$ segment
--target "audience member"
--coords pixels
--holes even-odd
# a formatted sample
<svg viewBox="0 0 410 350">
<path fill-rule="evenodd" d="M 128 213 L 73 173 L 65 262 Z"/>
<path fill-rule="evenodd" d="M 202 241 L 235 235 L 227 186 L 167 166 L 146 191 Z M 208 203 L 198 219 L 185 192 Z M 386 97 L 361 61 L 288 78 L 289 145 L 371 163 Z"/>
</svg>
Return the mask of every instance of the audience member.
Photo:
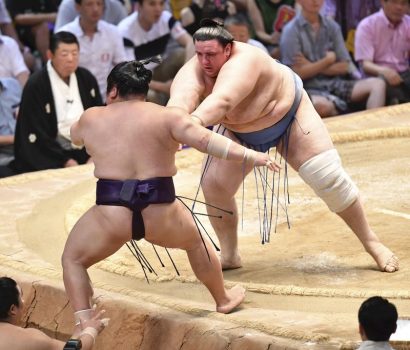
<svg viewBox="0 0 410 350">
<path fill-rule="evenodd" d="M 22 328 L 21 325 L 25 310 L 25 305 L 23 297 L 23 292 L 21 288 L 14 279 L 7 277 L 0 277 L 0 337 L 2 340 L 0 343 L 0 350 L 24 350 L 28 349 L 33 350 L 61 350 L 65 347 L 65 342 L 51 338 L 38 329 L 32 328 Z M 103 309 L 93 317 L 87 320 L 82 320 L 81 325 L 81 331 L 75 339 L 70 339 L 71 343 L 77 343 L 82 344 L 81 350 L 88 350 L 92 349 L 95 341 L 95 337 L 105 328 L 106 321 L 101 318 L 104 313 Z"/>
<path fill-rule="evenodd" d="M 409 0 L 382 0 L 382 9 L 378 12 L 362 20 L 359 24 L 356 32 L 355 47 L 355 58 L 359 63 L 365 73 L 371 76 L 380 76 L 384 78 L 387 83 L 387 92 L 388 102 L 391 104 L 410 102 L 410 74 L 409 63 L 410 41 L 410 16 L 407 14 L 409 10 Z"/>
<path fill-rule="evenodd" d="M 192 2 L 191 0 L 169 0 L 169 9 L 175 19 L 180 20 L 181 18 L 181 10 L 186 7 L 189 7 Z"/>
<path fill-rule="evenodd" d="M 105 4 L 103 17 L 102 19 L 109 23 L 116 25 L 123 19 L 127 16 L 127 10 L 121 2 L 117 0 L 104 0 Z M 60 5 L 58 9 L 56 21 L 55 26 L 56 31 L 66 24 L 73 21 L 78 15 L 78 13 L 76 9 L 75 0 L 63 0 Z"/>
<path fill-rule="evenodd" d="M 234 3 L 230 1 L 224 0 L 212 1 L 214 0 L 193 0 L 189 6 L 184 7 L 181 11 L 181 22 L 183 26 L 188 32 L 192 36 L 200 27 L 201 20 L 205 18 L 210 18 L 222 21 L 227 17 L 236 13 L 236 7 Z"/>
<path fill-rule="evenodd" d="M 155 102 L 164 105 L 167 101 L 169 97 L 169 92 L 172 81 L 177 72 L 187 60 L 193 56 L 194 52 L 194 47 L 192 37 L 182 27 L 180 22 L 175 20 L 171 13 L 164 9 L 164 0 L 137 0 L 137 11 L 127 17 L 119 23 L 118 27 L 124 39 L 126 50 L 127 60 L 139 60 L 144 59 L 158 55 L 165 55 L 161 64 L 152 64 L 147 67 L 153 71 L 153 77 L 150 86 L 150 90 L 148 94 L 148 101 Z M 167 44 L 170 42 L 171 37 L 176 40 L 181 47 L 176 48 L 171 51 L 166 53 Z"/>
<path fill-rule="evenodd" d="M 47 52 L 49 43 L 50 33 L 52 32 L 54 24 L 56 18 L 57 6 L 53 1 L 33 0 L 6 0 L 6 4 L 15 25 L 19 37 L 22 42 L 33 50 L 37 50 L 42 58 L 43 62 L 47 62 Z"/>
<path fill-rule="evenodd" d="M 113 66 L 126 60 L 125 51 L 122 37 L 117 27 L 101 19 L 104 11 L 104 0 L 75 0 L 77 10 L 79 15 L 75 20 L 64 26 L 59 30 L 73 33 L 77 38 L 80 44 L 80 52 L 79 65 L 89 70 L 96 78 L 99 85 L 101 96 L 106 96 L 106 79 Z"/>
<path fill-rule="evenodd" d="M 272 57 L 279 58 L 280 54 L 279 46 L 281 33 L 284 27 L 295 15 L 295 0 L 247 0 L 247 10 L 256 35 L 256 38 L 262 42 L 267 48 Z"/>
<path fill-rule="evenodd" d="M 0 178 L 14 174 L 7 166 L 14 158 L 14 153 L 13 149 L 15 128 L 16 124 L 16 114 L 19 103 L 20 103 L 22 87 L 16 79 L 12 78 L 0 78 Z"/>
<path fill-rule="evenodd" d="M 260 41 L 250 38 L 250 30 L 248 21 L 244 15 L 240 14 L 235 14 L 237 15 L 230 16 L 225 19 L 224 24 L 225 28 L 231 33 L 234 38 L 234 40 L 250 44 L 259 48 L 268 54 L 268 51 L 264 45 Z"/>
<path fill-rule="evenodd" d="M 15 143 L 15 159 L 12 164 L 13 170 L 19 173 L 45 169 L 67 167 L 85 163 L 90 158 L 83 148 L 79 149 L 72 146 L 69 133 L 71 125 L 78 120 L 82 112 L 89 107 L 102 104 L 97 81 L 93 75 L 87 70 L 78 66 L 79 45 L 75 36 L 68 32 L 58 32 L 51 37 L 50 46 L 48 53 L 49 60 L 43 69 L 34 73 L 29 79 L 24 88 L 16 126 Z"/>
<path fill-rule="evenodd" d="M 393 350 L 389 343 L 390 336 L 395 332 L 397 327 L 398 313 L 396 307 L 386 299 L 379 296 L 374 296 L 364 301 L 360 307 L 358 314 L 359 326 L 359 331 L 362 341 L 363 341 L 358 350 Z"/>
<path fill-rule="evenodd" d="M 340 25 L 345 42 L 346 47 L 353 58 L 354 56 L 354 41 L 355 33 L 358 23 L 364 18 L 372 14 L 380 9 L 380 0 L 363 0 L 359 1 L 355 0 L 325 0 L 325 4 L 322 8 L 321 13 L 326 16 L 331 16 Z"/>
<path fill-rule="evenodd" d="M 20 40 L 15 29 L 10 16 L 3 0 L 0 0 L 0 34 L 2 34 L 13 38 L 18 44 L 20 50 L 23 55 L 25 63 L 30 70 L 34 72 L 35 66 L 35 59 L 29 47 L 25 46 Z"/>
<path fill-rule="evenodd" d="M 353 78 L 357 70 L 345 46 L 339 25 L 332 19 L 321 15 L 320 10 L 325 0 L 298 0 L 302 11 L 285 26 L 281 40 L 281 58 L 283 63 L 291 67 L 304 81 L 304 87 L 309 94 L 316 109 L 322 118 L 348 112 L 352 103 L 360 103 L 365 102 L 367 109 L 384 106 L 386 84 L 381 78 L 373 78 L 358 80 Z"/>
<path fill-rule="evenodd" d="M 17 79 L 20 83 L 23 88 L 26 83 L 30 73 L 26 65 L 22 54 L 19 49 L 17 42 L 12 38 L 8 36 L 0 35 L 0 78 L 13 78 Z"/>
</svg>

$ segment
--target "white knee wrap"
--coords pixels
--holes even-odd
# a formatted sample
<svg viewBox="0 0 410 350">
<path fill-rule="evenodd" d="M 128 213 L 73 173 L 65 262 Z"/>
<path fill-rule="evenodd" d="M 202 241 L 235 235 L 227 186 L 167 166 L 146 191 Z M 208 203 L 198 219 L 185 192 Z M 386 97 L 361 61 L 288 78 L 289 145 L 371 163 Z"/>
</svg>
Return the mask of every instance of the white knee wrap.
<svg viewBox="0 0 410 350">
<path fill-rule="evenodd" d="M 349 176 L 342 167 L 340 158 L 336 150 L 332 149 L 321 153 L 306 161 L 299 169 L 299 175 L 315 192 L 328 206 L 331 211 L 337 213 L 342 211 L 349 207 L 358 197 L 358 189 Z"/>
</svg>

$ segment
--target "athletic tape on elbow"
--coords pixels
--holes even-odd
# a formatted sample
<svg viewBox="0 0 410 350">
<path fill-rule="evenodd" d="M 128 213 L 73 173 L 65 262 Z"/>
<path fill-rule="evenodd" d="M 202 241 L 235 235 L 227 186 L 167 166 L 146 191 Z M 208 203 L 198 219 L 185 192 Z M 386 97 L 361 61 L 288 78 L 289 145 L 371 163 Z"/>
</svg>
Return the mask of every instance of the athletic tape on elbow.
<svg viewBox="0 0 410 350">
<path fill-rule="evenodd" d="M 229 139 L 221 135 L 216 133 L 212 133 L 212 135 L 210 138 L 207 148 L 207 153 L 218 158 L 224 159 L 228 159 L 227 158 L 232 140 Z"/>
<path fill-rule="evenodd" d="M 315 192 L 327 205 L 332 212 L 340 212 L 348 208 L 358 197 L 359 192 L 357 187 L 342 167 L 341 160 L 336 150 L 333 149 L 319 154 L 305 162 L 299 169 L 299 175 Z"/>
</svg>

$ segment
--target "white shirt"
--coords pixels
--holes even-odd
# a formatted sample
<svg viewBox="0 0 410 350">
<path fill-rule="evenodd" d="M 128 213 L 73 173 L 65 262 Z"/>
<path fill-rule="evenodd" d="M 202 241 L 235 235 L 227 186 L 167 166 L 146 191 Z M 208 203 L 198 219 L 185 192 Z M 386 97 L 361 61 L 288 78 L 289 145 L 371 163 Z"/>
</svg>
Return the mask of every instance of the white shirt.
<svg viewBox="0 0 410 350">
<path fill-rule="evenodd" d="M 375 341 L 365 340 L 367 341 L 363 341 L 358 349 L 359 350 L 395 350 L 390 346 L 389 342 L 379 341 Z"/>
<path fill-rule="evenodd" d="M 136 49 L 126 47 L 127 60 L 141 59 L 164 54 L 170 36 L 176 40 L 187 33 L 179 21 L 175 20 L 170 12 L 164 10 L 161 15 L 160 19 L 147 31 L 142 28 L 138 20 L 138 12 L 133 13 L 121 21 L 118 25 L 119 30 L 123 38 L 130 40 L 134 45 Z M 146 67 L 152 70 L 157 64 L 152 63 Z"/>
<path fill-rule="evenodd" d="M 9 77 L 16 78 L 18 74 L 29 71 L 24 61 L 24 59 L 16 41 L 12 38 L 7 36 L 0 35 L 0 77 L 7 78 Z"/>
<path fill-rule="evenodd" d="M 75 19 L 78 15 L 75 5 L 75 0 L 62 0 L 58 8 L 57 16 L 55 24 L 55 31 L 59 31 L 62 26 L 69 23 Z M 105 0 L 105 7 L 103 17 L 102 19 L 112 24 L 116 25 L 123 19 L 127 16 L 127 12 L 125 7 L 120 1 L 116 0 Z"/>
<path fill-rule="evenodd" d="M 80 25 L 79 16 L 75 20 L 60 28 L 59 31 L 67 31 L 73 33 L 78 39 L 80 46 L 79 66 L 86 68 L 96 77 L 102 97 L 106 97 L 106 90 L 107 86 L 106 79 L 112 68 L 117 64 L 126 60 L 125 50 L 122 37 L 117 27 L 107 22 L 100 20 L 97 25 L 97 30 L 91 38 L 84 33 Z"/>
<path fill-rule="evenodd" d="M 65 137 L 66 139 L 71 140 L 70 133 L 70 129 L 73 123 L 79 120 L 84 110 L 80 96 L 76 74 L 71 73 L 68 86 L 60 77 L 53 67 L 50 59 L 47 63 L 47 69 L 49 76 L 53 95 L 57 118 L 57 122 L 59 134 Z"/>
</svg>

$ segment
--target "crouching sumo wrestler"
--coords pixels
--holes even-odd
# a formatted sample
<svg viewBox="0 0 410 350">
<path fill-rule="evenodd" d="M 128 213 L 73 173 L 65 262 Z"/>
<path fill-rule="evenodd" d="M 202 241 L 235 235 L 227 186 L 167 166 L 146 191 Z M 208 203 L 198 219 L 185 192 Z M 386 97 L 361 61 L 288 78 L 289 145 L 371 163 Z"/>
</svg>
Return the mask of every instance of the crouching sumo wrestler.
<svg viewBox="0 0 410 350">
<path fill-rule="evenodd" d="M 181 143 L 187 144 L 202 152 L 247 166 L 265 166 L 276 172 L 279 168 L 267 154 L 248 149 L 197 124 L 181 109 L 161 106 L 144 101 L 152 74 L 138 61 L 121 63 L 114 67 L 107 80 L 107 106 L 91 108 L 84 112 L 79 121 L 71 127 L 72 141 L 78 145 L 84 144 L 95 165 L 95 175 L 98 179 L 96 204 L 81 217 L 72 230 L 67 240 L 62 258 L 64 283 L 71 304 L 74 309 L 77 325 L 80 319 L 89 319 L 93 314 L 91 299 L 93 291 L 87 271 L 88 267 L 111 255 L 132 238 L 139 239 L 143 237 L 151 243 L 166 247 L 186 250 L 192 269 L 199 280 L 207 287 L 215 301 L 217 312 L 229 313 L 244 300 L 244 289 L 238 285 L 229 290 L 225 289 L 220 262 L 212 245 L 199 233 L 191 213 L 176 197 L 172 177 L 176 174 L 175 155 Z"/>
</svg>

